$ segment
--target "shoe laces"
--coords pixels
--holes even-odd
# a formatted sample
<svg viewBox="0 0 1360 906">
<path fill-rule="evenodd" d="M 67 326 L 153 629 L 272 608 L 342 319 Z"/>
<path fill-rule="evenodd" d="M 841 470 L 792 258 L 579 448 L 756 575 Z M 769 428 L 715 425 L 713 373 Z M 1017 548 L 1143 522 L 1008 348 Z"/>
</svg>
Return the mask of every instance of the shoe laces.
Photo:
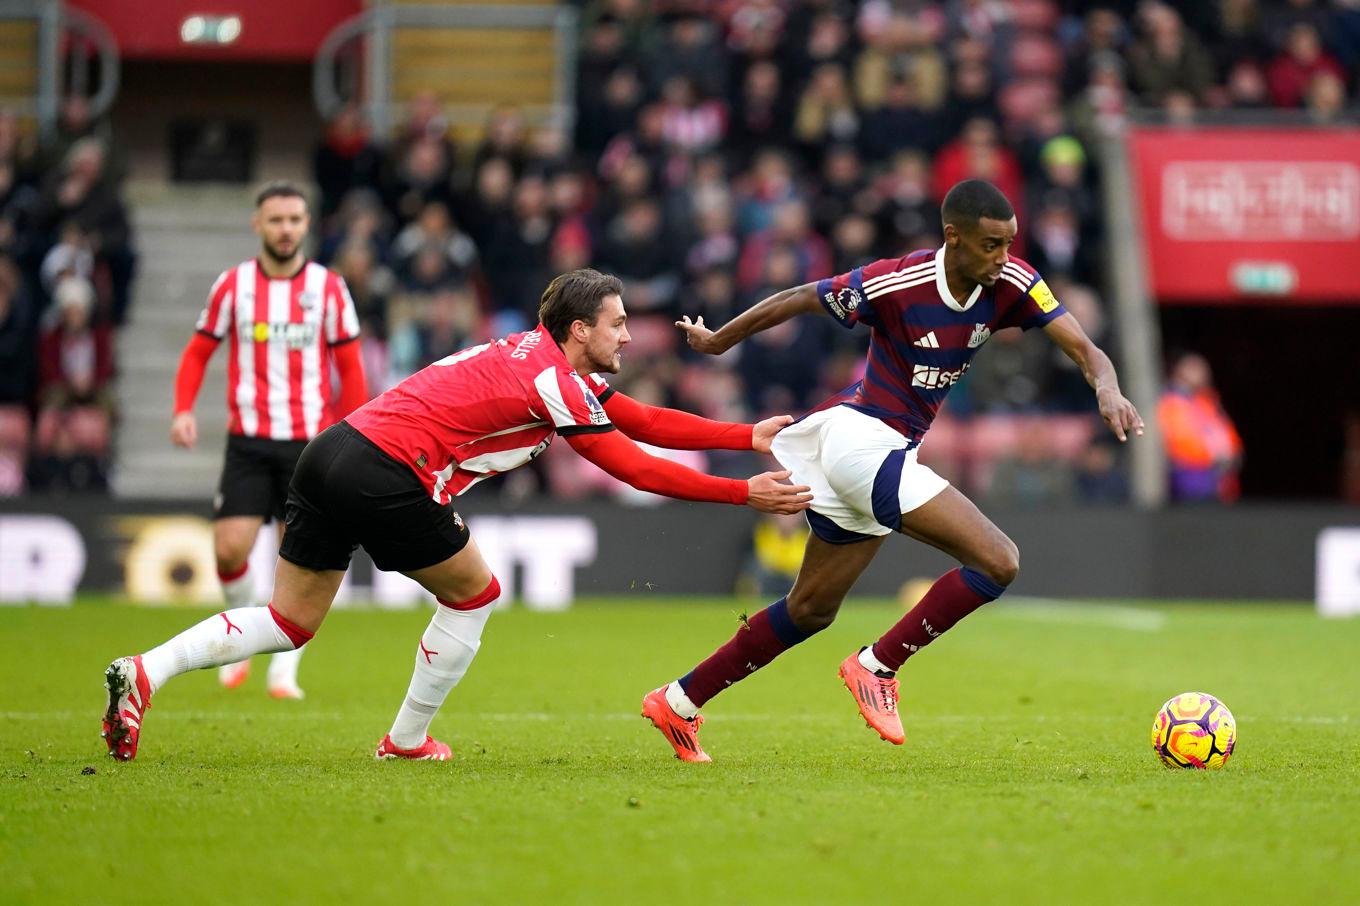
<svg viewBox="0 0 1360 906">
<path fill-rule="evenodd" d="M 879 695 L 885 712 L 895 714 L 897 710 L 898 694 L 898 682 L 895 678 L 889 679 L 875 676 L 875 678 Z"/>
</svg>

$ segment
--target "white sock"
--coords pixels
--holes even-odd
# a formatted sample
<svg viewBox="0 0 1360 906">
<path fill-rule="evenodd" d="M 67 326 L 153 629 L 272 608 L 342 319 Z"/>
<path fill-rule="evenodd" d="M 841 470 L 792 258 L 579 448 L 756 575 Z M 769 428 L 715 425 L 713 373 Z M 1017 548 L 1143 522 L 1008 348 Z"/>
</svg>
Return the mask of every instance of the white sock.
<svg viewBox="0 0 1360 906">
<path fill-rule="evenodd" d="M 254 580 L 248 566 L 243 573 L 239 576 L 229 581 L 219 578 L 226 604 L 229 609 L 249 606 L 254 603 Z"/>
<path fill-rule="evenodd" d="M 481 634 L 494 607 L 490 603 L 474 610 L 462 611 L 440 605 L 436 609 L 416 652 L 414 672 L 405 698 L 389 734 L 392 743 L 401 749 L 413 749 L 424 743 L 430 724 L 449 693 L 465 674 L 480 646 Z"/>
<path fill-rule="evenodd" d="M 679 682 L 669 683 L 665 690 L 665 696 L 668 703 L 675 713 L 685 719 L 692 719 L 698 715 L 700 710 L 685 693 Z"/>
<path fill-rule="evenodd" d="M 872 646 L 868 646 L 861 651 L 858 656 L 859 663 L 867 669 L 873 672 L 885 672 L 891 674 L 896 672 L 885 665 L 874 656 Z"/>
<path fill-rule="evenodd" d="M 271 690 L 278 688 L 290 689 L 298 687 L 297 675 L 299 663 L 303 653 L 303 647 L 274 653 L 270 661 L 267 673 L 267 688 Z"/>
<path fill-rule="evenodd" d="M 253 577 L 247 564 L 245 571 L 232 580 L 223 580 L 219 571 L 219 581 L 221 585 L 224 599 L 228 608 L 239 608 L 254 605 L 254 582 Z"/>
<path fill-rule="evenodd" d="M 226 611 L 210 617 L 142 655 L 142 663 L 153 692 L 169 679 L 191 670 L 219 666 L 243 660 L 254 654 L 294 649 L 293 642 L 275 620 L 268 607 L 246 607 Z"/>
</svg>

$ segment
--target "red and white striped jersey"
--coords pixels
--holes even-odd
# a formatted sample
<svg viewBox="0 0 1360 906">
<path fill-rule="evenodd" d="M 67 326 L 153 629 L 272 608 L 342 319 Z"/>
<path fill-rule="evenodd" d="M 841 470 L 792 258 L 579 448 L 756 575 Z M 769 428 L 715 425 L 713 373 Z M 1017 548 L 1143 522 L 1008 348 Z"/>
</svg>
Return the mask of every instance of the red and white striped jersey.
<svg viewBox="0 0 1360 906">
<path fill-rule="evenodd" d="M 536 329 L 467 349 L 431 364 L 348 415 L 345 420 L 386 453 L 415 470 L 436 502 L 444 505 L 476 483 L 528 463 L 547 448 L 554 434 L 597 433 L 615 429 L 601 404 L 613 392 L 599 375 L 581 378 L 541 323 Z"/>
<path fill-rule="evenodd" d="M 343 280 L 320 264 L 309 261 L 291 278 L 270 279 L 252 258 L 221 274 L 212 287 L 207 304 L 196 323 L 198 331 L 217 340 L 230 337 L 227 394 L 229 417 L 228 429 L 232 434 L 280 440 L 309 440 L 334 421 L 327 409 L 331 388 L 331 347 L 359 338 L 359 323 L 353 302 Z"/>
</svg>

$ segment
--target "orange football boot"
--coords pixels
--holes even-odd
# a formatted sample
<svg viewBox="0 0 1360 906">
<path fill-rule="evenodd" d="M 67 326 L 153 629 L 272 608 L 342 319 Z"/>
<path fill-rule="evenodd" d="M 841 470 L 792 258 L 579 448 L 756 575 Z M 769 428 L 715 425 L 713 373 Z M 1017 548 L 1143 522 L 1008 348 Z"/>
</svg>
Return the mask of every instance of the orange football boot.
<svg viewBox="0 0 1360 906">
<path fill-rule="evenodd" d="M 712 760 L 702 749 L 698 740 L 698 731 L 705 720 L 701 715 L 688 719 L 681 717 L 671 707 L 665 696 L 665 685 L 647 694 L 642 701 L 642 715 L 651 721 L 673 747 L 677 758 L 685 762 L 706 763 Z"/>
<path fill-rule="evenodd" d="M 218 676 L 220 685 L 228 689 L 235 689 L 244 684 L 250 673 L 250 660 L 241 661 L 221 666 L 218 670 Z"/>
<path fill-rule="evenodd" d="M 838 673 L 854 698 L 861 714 L 869 727 L 875 730 L 881 738 L 896 745 L 902 745 L 905 740 L 904 730 L 897 710 L 899 684 L 897 678 L 881 678 L 860 663 L 857 654 L 852 654 L 841 663 Z"/>
</svg>

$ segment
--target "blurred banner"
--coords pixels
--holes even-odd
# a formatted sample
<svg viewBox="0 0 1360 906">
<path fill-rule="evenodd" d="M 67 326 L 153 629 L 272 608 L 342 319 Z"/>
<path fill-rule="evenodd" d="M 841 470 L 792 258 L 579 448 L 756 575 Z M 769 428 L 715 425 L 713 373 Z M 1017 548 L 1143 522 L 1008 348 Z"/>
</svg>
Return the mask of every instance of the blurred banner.
<svg viewBox="0 0 1360 906">
<path fill-rule="evenodd" d="M 1360 304 L 1360 289 L 1350 268 L 1360 257 L 1360 132 L 1335 130 L 1184 129 L 1141 127 L 1132 132 L 1131 145 L 1151 291 L 1159 303 L 1288 303 Z"/>
<path fill-rule="evenodd" d="M 1360 601 L 1360 510 L 1340 506 L 1282 506 L 1188 507 L 1158 512 L 1111 508 L 988 509 L 988 514 L 1021 548 L 1021 569 L 1013 595 L 1095 598 L 1310 599 L 1325 592 L 1332 613 L 1356 612 Z M 739 577 L 751 568 L 758 515 L 748 508 L 692 504 L 638 507 L 600 501 L 546 502 L 506 510 L 490 497 L 460 500 L 460 509 L 512 605 L 541 610 L 564 610 L 579 596 L 732 595 Z M 77 593 L 113 595 L 148 604 L 216 604 L 220 600 L 207 511 L 169 502 L 65 498 L 0 500 L 0 603 L 70 603 Z M 939 552 L 904 538 L 891 538 L 855 587 L 854 596 L 893 596 L 906 585 L 929 582 L 956 564 Z M 429 597 L 401 574 L 377 572 L 361 550 L 352 566 L 339 600 L 391 608 L 416 607 Z M 273 532 L 264 532 L 252 558 L 258 600 L 268 600 L 275 554 Z"/>
</svg>

